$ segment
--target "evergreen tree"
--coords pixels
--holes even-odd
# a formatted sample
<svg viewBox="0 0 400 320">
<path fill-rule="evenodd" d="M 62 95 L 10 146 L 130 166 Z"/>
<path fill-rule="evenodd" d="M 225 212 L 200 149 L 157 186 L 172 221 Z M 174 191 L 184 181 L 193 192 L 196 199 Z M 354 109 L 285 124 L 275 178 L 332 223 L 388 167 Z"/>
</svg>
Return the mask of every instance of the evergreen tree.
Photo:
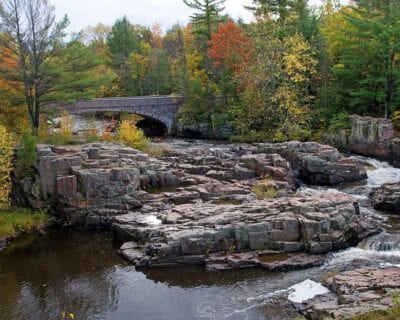
<svg viewBox="0 0 400 320">
<path fill-rule="evenodd" d="M 253 12 L 256 17 L 266 17 L 271 18 L 278 21 L 280 25 L 285 25 L 287 20 L 289 16 L 290 11 L 294 4 L 294 0 L 253 0 L 253 5 L 248 7 Z"/>
<path fill-rule="evenodd" d="M 397 108 L 400 102 L 399 88 L 400 72 L 400 62 L 398 58 L 400 50 L 400 2 L 396 0 L 379 1 L 375 0 L 358 0 L 356 6 L 343 8 L 337 14 L 342 16 L 342 21 L 339 25 L 339 31 L 332 31 L 329 41 L 335 44 L 333 62 L 333 69 L 334 81 L 332 85 L 334 100 L 344 110 L 357 113 L 383 116 L 388 116 L 389 111 Z"/>
<path fill-rule="evenodd" d="M 118 78 L 118 83 L 121 93 L 124 95 L 135 94 L 134 90 L 129 59 L 132 53 L 136 52 L 136 53 L 140 52 L 140 40 L 139 35 L 136 31 L 135 33 L 132 25 L 125 15 L 122 19 L 118 19 L 113 26 L 112 29 L 107 38 L 107 46 L 110 57 L 110 64 L 117 74 Z"/>
<path fill-rule="evenodd" d="M 197 12 L 191 16 L 191 21 L 193 25 L 193 31 L 198 34 L 205 36 L 210 41 L 212 32 L 216 27 L 218 23 L 222 21 L 220 13 L 224 10 L 223 4 L 225 3 L 225 0 L 183 0 L 185 4 L 191 8 L 199 12 Z"/>
</svg>

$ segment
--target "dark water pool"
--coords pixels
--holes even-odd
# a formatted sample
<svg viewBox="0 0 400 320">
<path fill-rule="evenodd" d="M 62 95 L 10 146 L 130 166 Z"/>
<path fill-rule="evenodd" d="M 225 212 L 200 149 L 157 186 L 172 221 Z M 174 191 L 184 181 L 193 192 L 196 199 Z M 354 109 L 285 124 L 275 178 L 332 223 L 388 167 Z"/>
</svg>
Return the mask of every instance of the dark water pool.
<svg viewBox="0 0 400 320">
<path fill-rule="evenodd" d="M 85 232 L 52 230 L 43 235 L 27 236 L 14 242 L 4 251 L 0 253 L 0 319 L 5 320 L 34 319 L 63 319 L 63 314 L 73 313 L 75 319 L 154 320 L 241 319 L 292 319 L 296 315 L 291 307 L 281 298 L 271 296 L 275 291 L 283 289 L 307 278 L 319 278 L 320 272 L 317 268 L 306 271 L 286 273 L 268 273 L 262 270 L 245 270 L 238 272 L 212 273 L 200 268 L 155 269 L 143 271 L 137 271 L 118 256 L 110 234 Z"/>
</svg>

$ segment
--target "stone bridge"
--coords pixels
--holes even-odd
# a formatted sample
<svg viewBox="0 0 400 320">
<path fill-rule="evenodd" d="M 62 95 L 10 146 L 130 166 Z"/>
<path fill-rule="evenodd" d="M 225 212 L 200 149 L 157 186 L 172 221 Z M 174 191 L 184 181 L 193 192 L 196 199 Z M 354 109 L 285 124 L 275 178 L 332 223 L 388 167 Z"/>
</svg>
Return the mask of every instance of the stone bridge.
<svg viewBox="0 0 400 320">
<path fill-rule="evenodd" d="M 170 133 L 175 123 L 177 112 L 179 108 L 187 99 L 183 96 L 144 96 L 142 97 L 131 97 L 109 98 L 102 98 L 84 101 L 79 101 L 73 104 L 65 105 L 61 106 L 58 104 L 57 109 L 66 111 L 71 114 L 75 115 L 80 114 L 98 112 L 122 112 L 133 113 L 148 118 L 156 120 L 164 124 L 167 129 L 168 133 Z"/>
</svg>

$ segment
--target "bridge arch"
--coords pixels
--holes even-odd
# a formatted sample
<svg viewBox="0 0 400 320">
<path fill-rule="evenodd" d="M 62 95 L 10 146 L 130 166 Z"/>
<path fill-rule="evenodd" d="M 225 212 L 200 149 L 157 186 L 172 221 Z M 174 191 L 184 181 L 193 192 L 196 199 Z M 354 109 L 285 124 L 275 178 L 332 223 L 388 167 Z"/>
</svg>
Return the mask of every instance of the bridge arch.
<svg viewBox="0 0 400 320">
<path fill-rule="evenodd" d="M 103 98 L 84 101 L 80 101 L 70 105 L 58 106 L 59 109 L 65 110 L 71 114 L 79 115 L 78 114 L 101 112 L 113 112 L 118 113 L 122 112 L 133 113 L 143 117 L 153 119 L 158 121 L 165 125 L 169 134 L 170 134 L 175 123 L 177 114 L 179 107 L 187 100 L 182 96 L 147 96 L 145 97 L 132 97 L 110 98 Z"/>
</svg>

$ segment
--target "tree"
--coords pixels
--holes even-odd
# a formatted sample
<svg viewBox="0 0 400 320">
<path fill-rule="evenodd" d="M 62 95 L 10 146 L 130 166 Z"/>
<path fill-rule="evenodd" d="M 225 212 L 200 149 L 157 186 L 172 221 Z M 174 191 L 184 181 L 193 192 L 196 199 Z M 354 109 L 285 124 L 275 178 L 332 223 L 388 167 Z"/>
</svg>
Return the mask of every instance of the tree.
<svg viewBox="0 0 400 320">
<path fill-rule="evenodd" d="M 12 83 L 18 83 L 23 89 L 23 96 L 28 109 L 29 116 L 33 133 L 37 133 L 39 127 L 40 109 L 46 104 L 59 101 L 73 101 L 77 99 L 92 97 L 95 91 L 93 87 L 98 80 L 92 78 L 90 72 L 96 65 L 96 61 L 88 48 L 83 45 L 79 40 L 74 38 L 67 44 L 63 44 L 64 30 L 68 23 L 66 16 L 60 23 L 55 21 L 54 7 L 50 6 L 46 0 L 2 0 L 0 11 L 0 27 L 3 35 L 0 39 L 2 47 L 6 49 L 5 54 L 17 59 L 18 67 L 6 70 L 6 79 Z"/>
<path fill-rule="evenodd" d="M 126 16 L 121 19 L 118 19 L 113 26 L 111 31 L 108 36 L 107 41 L 107 46 L 110 57 L 110 63 L 112 67 L 118 75 L 118 84 L 121 91 L 124 95 L 128 95 L 134 91 L 131 75 L 131 71 L 129 63 L 129 59 L 133 53 L 136 53 L 140 52 L 140 39 L 138 33 L 135 33 L 132 25 L 131 25 Z"/>
<path fill-rule="evenodd" d="M 277 22 L 281 28 L 280 31 L 282 36 L 289 34 L 300 33 L 308 40 L 317 35 L 316 34 L 318 29 L 316 17 L 309 8 L 308 4 L 308 0 L 253 0 L 253 5 L 245 7 L 252 11 L 257 18 L 269 19 Z"/>
<path fill-rule="evenodd" d="M 137 85 L 139 94 L 144 96 L 144 81 L 149 68 L 151 48 L 149 44 L 142 41 L 140 53 L 132 53 L 129 59 L 130 68 L 132 73 L 132 77 Z"/>
<path fill-rule="evenodd" d="M 49 62 L 60 57 L 60 44 L 64 35 L 64 30 L 68 24 L 68 20 L 66 16 L 59 22 L 55 21 L 54 7 L 50 6 L 46 0 L 2 0 L 0 3 L 0 29 L 6 36 L 1 37 L 1 45 L 18 57 L 18 71 L 15 75 L 14 81 L 22 82 L 24 86 L 24 95 L 31 121 L 33 131 L 36 132 L 39 126 L 39 117 L 41 106 L 45 102 L 43 98 L 51 89 L 51 84 L 54 80 L 55 75 L 48 69 Z"/>
<path fill-rule="evenodd" d="M 276 21 L 260 20 L 252 25 L 249 31 L 254 45 L 254 58 L 238 77 L 240 81 L 239 85 L 242 91 L 241 96 L 241 104 L 233 110 L 236 130 L 239 135 L 245 135 L 253 139 L 269 139 L 277 141 L 292 139 L 305 139 L 309 133 L 309 126 L 310 112 L 308 108 L 313 97 L 309 93 L 308 86 L 312 76 L 315 72 L 316 63 L 310 46 L 300 34 L 291 35 L 283 38 L 279 35 L 279 25 Z"/>
<path fill-rule="evenodd" d="M 107 52 L 107 39 L 113 27 L 99 23 L 97 25 L 88 27 L 83 30 L 83 39 L 93 50 L 96 55 L 101 56 L 105 60 Z"/>
<path fill-rule="evenodd" d="M 216 69 L 217 82 L 220 88 L 224 98 L 225 105 L 228 106 L 231 102 L 235 103 L 237 100 L 237 77 L 245 68 L 249 67 L 249 63 L 252 59 L 253 50 L 252 49 L 252 42 L 244 33 L 240 27 L 231 20 L 223 24 L 220 24 L 217 31 L 212 34 L 212 38 L 208 43 L 209 47 L 208 52 L 208 57 L 214 62 L 214 66 Z"/>
<path fill-rule="evenodd" d="M 208 43 L 209 47 L 208 52 L 208 57 L 214 61 L 214 67 L 219 68 L 225 67 L 226 68 L 233 72 L 237 72 L 241 69 L 251 60 L 252 52 L 252 45 L 251 41 L 244 33 L 240 27 L 230 20 L 226 23 L 220 24 L 217 31 L 213 33 L 211 39 Z"/>
<path fill-rule="evenodd" d="M 381 1 L 371 0 L 358 0 L 355 6 L 346 6 L 330 15 L 323 30 L 329 44 L 328 48 L 333 64 L 332 68 L 333 80 L 331 84 L 334 100 L 340 109 L 370 115 L 388 116 L 389 111 L 396 109 L 400 101 L 399 91 L 400 67 L 399 55 L 400 49 L 400 3 L 394 0 Z"/>
<path fill-rule="evenodd" d="M 189 84 L 188 86 L 189 76 L 187 70 L 187 61 L 185 51 L 185 40 L 183 27 L 179 24 L 175 24 L 172 28 L 168 30 L 163 40 L 163 47 L 166 53 L 169 57 L 170 72 L 171 78 L 171 91 L 174 92 L 187 95 L 188 93 Z"/>
<path fill-rule="evenodd" d="M 293 0 L 253 0 L 253 5 L 246 7 L 252 11 L 256 17 L 266 17 L 272 19 L 277 20 L 280 25 L 285 25 L 290 13 L 291 8 L 295 5 Z"/>
<path fill-rule="evenodd" d="M 207 40 L 211 40 L 211 34 L 213 30 L 221 20 L 220 14 L 224 9 L 223 5 L 225 2 L 225 0 L 183 0 L 185 4 L 191 8 L 199 12 L 197 12 L 191 16 L 191 21 L 193 25 L 193 29 L 195 33 L 205 36 Z"/>
</svg>

